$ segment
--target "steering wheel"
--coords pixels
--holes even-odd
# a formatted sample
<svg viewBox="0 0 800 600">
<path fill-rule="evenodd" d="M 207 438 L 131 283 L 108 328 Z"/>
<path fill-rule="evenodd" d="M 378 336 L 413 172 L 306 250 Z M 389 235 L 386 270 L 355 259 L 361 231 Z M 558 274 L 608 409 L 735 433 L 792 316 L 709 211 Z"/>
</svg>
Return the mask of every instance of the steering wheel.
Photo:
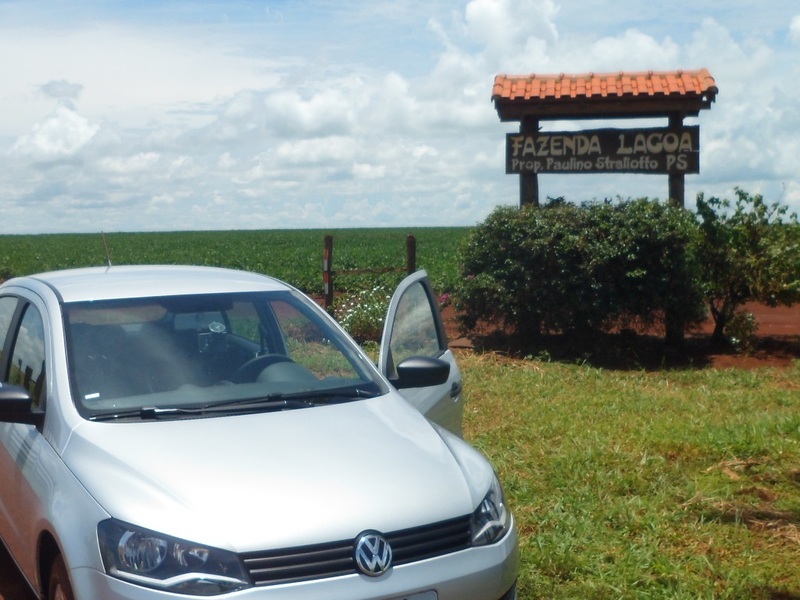
<svg viewBox="0 0 800 600">
<path fill-rule="evenodd" d="M 254 382 L 263 369 L 273 364 L 281 362 L 293 362 L 288 356 L 281 354 L 265 354 L 253 358 L 244 363 L 237 369 L 233 375 L 233 381 L 237 383 Z"/>
</svg>

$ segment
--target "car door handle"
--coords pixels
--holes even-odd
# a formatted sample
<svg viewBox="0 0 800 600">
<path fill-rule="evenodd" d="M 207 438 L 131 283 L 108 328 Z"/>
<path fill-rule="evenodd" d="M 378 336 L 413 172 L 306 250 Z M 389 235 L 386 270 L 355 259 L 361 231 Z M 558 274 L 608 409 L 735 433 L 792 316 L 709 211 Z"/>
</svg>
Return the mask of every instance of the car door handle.
<svg viewBox="0 0 800 600">
<path fill-rule="evenodd" d="M 451 386 L 450 393 L 450 397 L 454 399 L 461 395 L 463 389 L 463 385 L 462 381 L 455 381 Z"/>
</svg>

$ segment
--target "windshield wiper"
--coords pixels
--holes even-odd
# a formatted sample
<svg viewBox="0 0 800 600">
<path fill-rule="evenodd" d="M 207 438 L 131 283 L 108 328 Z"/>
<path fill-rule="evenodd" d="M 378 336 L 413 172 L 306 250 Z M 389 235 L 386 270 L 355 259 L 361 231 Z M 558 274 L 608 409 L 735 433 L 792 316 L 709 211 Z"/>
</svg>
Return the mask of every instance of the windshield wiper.
<svg viewBox="0 0 800 600">
<path fill-rule="evenodd" d="M 351 400 L 377 397 L 380 393 L 353 387 L 343 387 L 318 390 L 307 390 L 287 393 L 275 392 L 262 397 L 232 400 L 191 407 L 171 407 L 147 406 L 135 409 L 97 414 L 89 417 L 89 421 L 106 421 L 130 419 L 155 420 L 166 418 L 188 418 L 206 416 L 216 414 L 241 414 L 279 411 L 313 407 L 323 403 L 346 402 Z"/>
<path fill-rule="evenodd" d="M 256 402 L 252 401 L 248 404 L 234 405 L 225 404 L 225 405 L 212 404 L 200 407 L 164 407 L 150 406 L 137 409 L 99 414 L 89 417 L 89 421 L 105 421 L 129 419 L 154 420 L 165 418 L 198 417 L 217 413 L 224 414 L 236 414 L 277 411 L 312 407 L 312 403 L 300 400 L 277 398 L 270 398 Z"/>
<path fill-rule="evenodd" d="M 337 388 L 303 390 L 295 392 L 276 392 L 255 398 L 239 399 L 209 404 L 205 408 L 214 408 L 260 406 L 276 402 L 283 402 L 287 404 L 287 408 L 305 407 L 335 401 L 343 402 L 358 399 L 373 398 L 381 394 L 380 393 L 348 386 Z M 302 406 L 295 406 L 298 402 Z"/>
</svg>

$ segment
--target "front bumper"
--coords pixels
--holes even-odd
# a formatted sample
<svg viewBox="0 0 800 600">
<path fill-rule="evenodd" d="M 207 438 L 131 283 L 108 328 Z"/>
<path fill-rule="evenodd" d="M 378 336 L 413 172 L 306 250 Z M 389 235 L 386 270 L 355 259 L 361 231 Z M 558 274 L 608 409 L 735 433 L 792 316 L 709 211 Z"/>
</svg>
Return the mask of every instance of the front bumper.
<svg viewBox="0 0 800 600">
<path fill-rule="evenodd" d="M 433 590 L 438 600 L 515 600 L 514 588 L 519 568 L 518 535 L 513 525 L 508 534 L 495 545 L 473 548 L 434 558 L 396 567 L 380 577 L 369 577 L 361 575 L 351 575 L 290 584 L 266 586 L 210 597 L 219 600 L 328 600 L 402 600 L 412 594 Z M 114 578 L 93 569 L 82 568 L 73 570 L 70 574 L 76 598 L 83 600 L 175 600 L 179 598 L 194 600 L 197 596 L 183 596 L 161 590 L 146 588 Z"/>
</svg>

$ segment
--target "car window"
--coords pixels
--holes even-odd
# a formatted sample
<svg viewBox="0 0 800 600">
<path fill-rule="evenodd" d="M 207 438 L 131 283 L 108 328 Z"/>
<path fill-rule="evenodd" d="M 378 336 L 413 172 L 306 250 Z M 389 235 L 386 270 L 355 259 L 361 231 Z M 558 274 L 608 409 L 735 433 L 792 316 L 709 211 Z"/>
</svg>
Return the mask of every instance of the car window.
<svg viewBox="0 0 800 600">
<path fill-rule="evenodd" d="M 297 307 L 285 302 L 273 302 L 272 307 L 276 319 L 279 325 L 288 355 L 297 363 L 302 365 L 313 373 L 319 378 L 338 377 L 345 377 L 353 369 L 348 359 L 331 340 L 330 334 L 321 328 L 321 323 L 313 321 L 306 315 L 299 311 Z"/>
<path fill-rule="evenodd" d="M 14 297 L 7 296 L 3 297 L 0 297 L 0 372 L 2 372 L 3 354 L 5 344 L 13 316 L 17 306 L 18 300 Z"/>
<path fill-rule="evenodd" d="M 226 313 L 224 317 L 228 322 L 229 329 L 232 334 L 255 343 L 259 343 L 263 334 L 262 320 L 253 302 L 245 301 L 235 301 Z"/>
<path fill-rule="evenodd" d="M 399 302 L 390 341 L 390 348 L 394 363 L 397 364 L 412 355 L 437 356 L 442 351 L 442 345 L 428 295 L 421 282 L 416 282 L 405 291 Z"/>
<path fill-rule="evenodd" d="M 29 303 L 25 309 L 11 353 L 11 361 L 8 379 L 9 383 L 22 386 L 30 393 L 33 401 L 32 405 L 34 409 L 43 407 L 45 399 L 45 345 L 43 321 L 37 308 Z"/>
</svg>

